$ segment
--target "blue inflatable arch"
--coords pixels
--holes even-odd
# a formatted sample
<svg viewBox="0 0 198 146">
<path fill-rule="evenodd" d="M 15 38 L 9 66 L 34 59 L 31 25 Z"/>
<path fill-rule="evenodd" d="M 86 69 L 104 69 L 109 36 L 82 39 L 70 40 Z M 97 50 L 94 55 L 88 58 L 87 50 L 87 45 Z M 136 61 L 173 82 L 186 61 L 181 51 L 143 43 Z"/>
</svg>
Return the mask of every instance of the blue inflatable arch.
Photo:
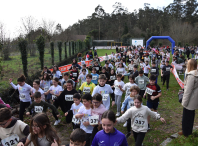
<svg viewBox="0 0 198 146">
<path fill-rule="evenodd" d="M 172 46 L 172 55 L 174 52 L 173 48 L 175 47 L 175 41 L 169 36 L 153 36 L 147 40 L 146 45 L 146 49 L 150 43 L 153 39 L 167 39 L 171 42 Z"/>
</svg>

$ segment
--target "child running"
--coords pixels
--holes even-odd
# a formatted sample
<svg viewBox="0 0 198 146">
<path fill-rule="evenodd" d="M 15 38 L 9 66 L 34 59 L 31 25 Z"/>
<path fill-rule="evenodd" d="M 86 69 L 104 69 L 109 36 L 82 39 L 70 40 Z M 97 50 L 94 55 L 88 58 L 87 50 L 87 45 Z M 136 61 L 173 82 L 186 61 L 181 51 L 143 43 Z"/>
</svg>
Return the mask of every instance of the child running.
<svg viewBox="0 0 198 146">
<path fill-rule="evenodd" d="M 128 144 L 126 138 L 123 133 L 119 131 L 114 127 L 116 123 L 116 117 L 113 111 L 109 111 L 109 110 L 104 112 L 101 119 L 102 119 L 102 126 L 103 130 L 99 131 L 95 136 L 92 142 L 92 144 L 91 146 L 123 146 L 128 146 Z"/>
<path fill-rule="evenodd" d="M 49 74 L 48 76 L 48 73 L 44 73 L 42 78 L 40 82 L 40 87 L 45 91 L 43 92 L 47 92 L 49 89 L 52 83 L 52 79 L 51 81 Z M 49 103 L 50 103 L 51 95 L 52 94 L 47 94 L 49 95 L 45 95 L 45 100 Z"/>
<path fill-rule="evenodd" d="M 32 98 L 35 92 L 40 92 L 41 93 L 41 97 L 42 101 L 45 101 L 45 97 L 44 92 L 40 87 L 39 89 L 40 85 L 40 81 L 37 79 L 33 81 L 33 88 L 31 90 L 31 96 Z"/>
<path fill-rule="evenodd" d="M 70 135 L 70 144 L 65 145 L 67 146 L 85 146 L 86 142 L 86 132 L 83 130 L 78 128 L 74 130 Z"/>
<path fill-rule="evenodd" d="M 85 81 L 86 83 L 86 77 L 87 73 L 86 75 L 86 69 L 82 69 L 82 72 L 79 76 L 77 81 L 79 84 L 79 80 L 81 80 L 81 84 L 79 85 L 82 85 Z"/>
<path fill-rule="evenodd" d="M 160 115 L 156 112 L 151 111 L 147 106 L 142 105 L 142 97 L 138 95 L 134 97 L 134 106 L 129 109 L 120 117 L 116 119 L 117 123 L 122 123 L 131 118 L 131 122 L 133 134 L 135 141 L 135 146 L 141 146 L 143 142 L 144 138 L 148 128 L 148 119 L 147 121 L 148 116 L 151 116 L 156 119 L 160 119 L 164 124 L 165 122 L 164 118 L 160 117 Z"/>
<path fill-rule="evenodd" d="M 91 95 L 95 87 L 95 84 L 91 82 L 92 78 L 92 75 L 91 74 L 87 74 L 86 77 L 86 82 L 83 83 L 79 89 L 79 93 L 83 92 L 83 94 L 90 93 Z"/>
<path fill-rule="evenodd" d="M 91 72 L 92 78 L 91 82 L 95 84 L 97 87 L 99 76 L 96 72 L 96 69 L 94 68 L 92 68 L 92 74 Z"/>
<path fill-rule="evenodd" d="M 25 77 L 24 75 L 21 75 L 17 80 L 18 85 L 17 86 L 13 84 L 12 79 L 9 79 L 9 81 L 11 85 L 16 91 L 17 88 L 19 92 L 20 104 L 19 118 L 22 122 L 23 120 L 23 116 L 25 111 L 25 107 L 26 108 L 30 106 L 31 99 L 30 94 L 29 94 L 32 88 L 31 86 L 25 83 L 26 78 Z"/>
</svg>

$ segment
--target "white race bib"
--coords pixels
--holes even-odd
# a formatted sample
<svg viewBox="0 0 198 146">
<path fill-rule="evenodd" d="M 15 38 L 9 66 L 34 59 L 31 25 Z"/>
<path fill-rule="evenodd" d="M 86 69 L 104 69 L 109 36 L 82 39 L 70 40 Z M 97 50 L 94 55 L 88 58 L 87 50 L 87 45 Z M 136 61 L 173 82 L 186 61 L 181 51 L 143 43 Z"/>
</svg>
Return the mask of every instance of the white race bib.
<svg viewBox="0 0 198 146">
<path fill-rule="evenodd" d="M 34 109 L 35 112 L 38 113 L 42 113 L 43 111 L 43 107 L 41 106 L 35 106 Z"/>
<path fill-rule="evenodd" d="M 97 76 L 92 76 L 92 80 L 97 80 Z"/>
<path fill-rule="evenodd" d="M 52 95 L 52 100 L 56 99 L 57 97 L 54 95 Z"/>
<path fill-rule="evenodd" d="M 65 95 L 65 100 L 68 101 L 73 101 L 73 95 Z"/>
<path fill-rule="evenodd" d="M 83 93 L 90 93 L 90 87 L 84 87 L 83 89 Z"/>
<path fill-rule="evenodd" d="M 19 136 L 16 134 L 13 135 L 2 140 L 1 141 L 2 145 L 5 146 L 17 146 L 17 145 L 19 142 Z"/>
<path fill-rule="evenodd" d="M 156 72 L 156 69 L 151 69 L 151 72 Z"/>
<path fill-rule="evenodd" d="M 47 92 L 49 90 L 49 86 L 45 86 L 47 87 L 44 87 L 44 92 Z"/>
<path fill-rule="evenodd" d="M 73 115 L 72 122 L 76 124 L 80 124 L 80 119 L 75 118 L 75 115 Z"/>
<path fill-rule="evenodd" d="M 129 106 L 129 107 L 133 107 L 134 105 L 134 101 L 130 101 L 128 102 Z"/>
<path fill-rule="evenodd" d="M 94 115 L 96 116 L 90 116 L 89 119 L 89 124 L 92 125 L 97 125 L 99 120 L 99 115 Z"/>
<path fill-rule="evenodd" d="M 115 76 L 110 76 L 110 80 L 115 80 Z"/>
<path fill-rule="evenodd" d="M 117 83 L 115 86 L 116 89 L 119 89 L 119 85 Z"/>
<path fill-rule="evenodd" d="M 120 71 L 117 73 L 122 74 L 123 74 L 123 71 Z"/>
<path fill-rule="evenodd" d="M 24 94 L 20 93 L 22 94 L 19 95 L 20 99 L 25 99 L 26 98 Z"/>
<path fill-rule="evenodd" d="M 77 73 L 73 73 L 73 77 L 77 77 Z"/>
<path fill-rule="evenodd" d="M 103 96 L 102 100 L 104 101 L 107 101 L 109 94 L 103 94 L 102 98 Z"/>
<path fill-rule="evenodd" d="M 133 67 L 129 67 L 129 70 L 133 70 Z"/>
<path fill-rule="evenodd" d="M 93 67 L 98 71 L 99 69 L 99 67 Z"/>
<path fill-rule="evenodd" d="M 147 87 L 145 92 L 149 94 L 150 95 L 152 95 L 154 91 L 154 90 L 151 89 Z"/>
<path fill-rule="evenodd" d="M 141 117 L 136 117 L 134 121 L 134 125 L 140 127 L 145 127 L 145 119 L 144 119 Z"/>
<path fill-rule="evenodd" d="M 166 71 L 170 71 L 170 67 L 166 67 Z"/>
<path fill-rule="evenodd" d="M 144 84 L 144 80 L 139 80 L 138 83 L 140 84 Z"/>
</svg>

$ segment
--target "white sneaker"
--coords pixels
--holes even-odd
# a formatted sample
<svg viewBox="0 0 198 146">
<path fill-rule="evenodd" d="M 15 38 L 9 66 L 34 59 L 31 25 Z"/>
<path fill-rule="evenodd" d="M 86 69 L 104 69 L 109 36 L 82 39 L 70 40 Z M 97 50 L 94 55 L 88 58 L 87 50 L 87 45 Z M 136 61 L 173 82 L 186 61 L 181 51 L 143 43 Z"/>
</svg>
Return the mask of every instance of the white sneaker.
<svg viewBox="0 0 198 146">
<path fill-rule="evenodd" d="M 116 116 L 120 116 L 120 112 L 118 112 L 117 111 Z"/>
<path fill-rule="evenodd" d="M 61 120 L 59 119 L 60 120 L 56 120 L 54 124 L 55 126 L 59 124 Z"/>
<path fill-rule="evenodd" d="M 123 127 L 127 127 L 127 121 L 126 121 L 123 126 Z"/>
</svg>

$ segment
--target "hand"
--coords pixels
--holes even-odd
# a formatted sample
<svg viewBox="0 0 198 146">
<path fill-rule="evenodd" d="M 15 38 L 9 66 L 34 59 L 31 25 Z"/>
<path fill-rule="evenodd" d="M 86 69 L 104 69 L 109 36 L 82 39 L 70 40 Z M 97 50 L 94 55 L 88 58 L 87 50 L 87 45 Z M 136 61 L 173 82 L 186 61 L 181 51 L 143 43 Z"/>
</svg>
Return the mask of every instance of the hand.
<svg viewBox="0 0 198 146">
<path fill-rule="evenodd" d="M 143 97 L 145 100 L 146 95 L 144 93 Z"/>
<path fill-rule="evenodd" d="M 83 116 L 83 114 L 76 114 L 75 117 L 78 118 L 82 118 Z"/>
<path fill-rule="evenodd" d="M 115 101 L 112 101 L 112 108 L 115 104 Z"/>
<path fill-rule="evenodd" d="M 110 78 L 109 81 L 111 81 Z"/>
<path fill-rule="evenodd" d="M 66 117 L 68 114 L 68 112 L 66 112 L 65 115 Z"/>
<path fill-rule="evenodd" d="M 121 114 L 124 114 L 124 111 L 121 111 Z"/>
<path fill-rule="evenodd" d="M 16 145 L 19 146 L 23 146 L 25 145 L 21 142 L 20 142 Z"/>
<path fill-rule="evenodd" d="M 163 77 L 163 73 L 161 76 Z"/>
<path fill-rule="evenodd" d="M 26 115 L 30 115 L 30 112 L 27 112 Z"/>
<path fill-rule="evenodd" d="M 10 84 L 12 82 L 12 78 L 10 78 L 9 80 Z"/>
<path fill-rule="evenodd" d="M 58 146 L 58 144 L 54 138 L 54 143 L 51 144 L 51 146 Z"/>
<path fill-rule="evenodd" d="M 61 116 L 59 115 L 58 113 L 57 117 Z"/>
<path fill-rule="evenodd" d="M 155 98 L 155 96 L 151 96 L 151 100 L 154 100 Z"/>
<path fill-rule="evenodd" d="M 84 126 L 88 126 L 89 125 L 89 121 L 83 123 Z"/>
<path fill-rule="evenodd" d="M 160 118 L 160 119 L 163 123 L 167 123 L 166 122 L 164 118 Z"/>
</svg>

